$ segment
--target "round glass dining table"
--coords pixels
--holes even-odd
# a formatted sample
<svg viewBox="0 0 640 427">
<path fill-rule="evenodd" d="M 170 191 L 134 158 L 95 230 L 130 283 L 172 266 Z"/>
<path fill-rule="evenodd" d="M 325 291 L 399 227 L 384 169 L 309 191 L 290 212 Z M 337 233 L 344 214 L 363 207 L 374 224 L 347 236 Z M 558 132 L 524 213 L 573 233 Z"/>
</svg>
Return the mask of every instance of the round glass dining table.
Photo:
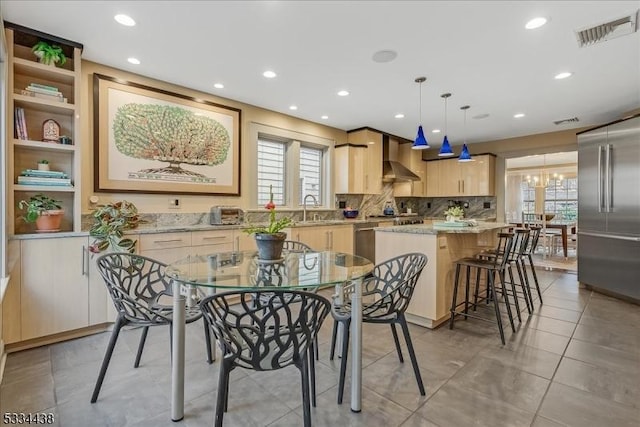
<svg viewBox="0 0 640 427">
<path fill-rule="evenodd" d="M 281 260 L 258 260 L 257 251 L 233 251 L 191 256 L 177 261 L 167 266 L 165 273 L 172 281 L 173 291 L 172 399 L 171 406 L 171 416 L 173 421 L 182 420 L 184 412 L 185 306 L 194 302 L 197 294 L 196 289 L 210 288 L 209 293 L 242 289 L 301 289 L 320 288 L 350 282 L 355 285 L 351 300 L 352 379 L 351 394 L 351 409 L 358 413 L 361 409 L 362 292 L 361 287 L 362 279 L 372 271 L 374 266 L 370 260 L 350 254 L 330 251 L 283 251 Z"/>
</svg>

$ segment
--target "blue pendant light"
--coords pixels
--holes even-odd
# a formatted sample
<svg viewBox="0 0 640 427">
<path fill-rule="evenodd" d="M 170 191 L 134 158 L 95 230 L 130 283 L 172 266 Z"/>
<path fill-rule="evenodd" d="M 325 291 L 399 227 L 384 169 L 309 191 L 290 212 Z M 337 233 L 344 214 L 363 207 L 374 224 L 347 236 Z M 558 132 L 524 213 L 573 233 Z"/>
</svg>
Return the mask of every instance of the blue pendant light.
<svg viewBox="0 0 640 427">
<path fill-rule="evenodd" d="M 453 151 L 448 140 L 447 131 L 447 100 L 451 95 L 451 93 L 445 93 L 440 96 L 445 100 L 445 133 L 442 145 L 440 150 L 438 156 L 443 157 L 448 157 L 454 155 Z"/>
<path fill-rule="evenodd" d="M 469 152 L 468 148 L 466 144 L 466 116 L 467 110 L 471 107 L 468 105 L 466 105 L 459 108 L 464 111 L 464 128 L 465 134 L 463 146 L 461 154 L 458 159 L 459 162 L 468 162 L 473 161 Z"/>
<path fill-rule="evenodd" d="M 419 125 L 417 135 L 415 140 L 411 148 L 418 150 L 426 149 L 430 148 L 430 147 L 424 135 L 422 125 Z M 420 104 L 419 117 L 419 121 L 421 121 L 422 114 L 421 110 L 422 104 L 422 82 L 426 81 L 426 77 L 419 77 L 415 79 L 415 82 L 420 84 Z"/>
</svg>

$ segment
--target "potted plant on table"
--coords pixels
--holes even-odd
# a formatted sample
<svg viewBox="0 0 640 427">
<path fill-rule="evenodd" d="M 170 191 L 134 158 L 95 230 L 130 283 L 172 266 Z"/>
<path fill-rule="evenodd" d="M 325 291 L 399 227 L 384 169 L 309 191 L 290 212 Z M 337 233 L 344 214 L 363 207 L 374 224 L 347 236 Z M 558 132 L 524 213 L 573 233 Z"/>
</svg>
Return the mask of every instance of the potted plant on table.
<svg viewBox="0 0 640 427">
<path fill-rule="evenodd" d="M 60 231 L 60 227 L 64 212 L 61 206 L 61 201 L 49 197 L 39 192 L 28 200 L 21 200 L 18 205 L 21 210 L 26 210 L 26 215 L 22 217 L 27 223 L 35 223 L 38 232 L 55 232 Z"/>
<path fill-rule="evenodd" d="M 39 41 L 32 47 L 32 51 L 38 58 L 40 63 L 47 65 L 64 65 L 66 62 L 66 57 L 63 52 L 61 47 L 56 45 L 51 45 L 44 41 Z"/>
<path fill-rule="evenodd" d="M 276 220 L 276 214 L 275 210 L 276 206 L 273 200 L 272 186 L 270 186 L 270 201 L 265 205 L 265 209 L 269 210 L 269 223 L 265 226 L 251 226 L 243 231 L 249 234 L 254 234 L 258 250 L 258 258 L 262 260 L 277 260 L 281 258 L 282 249 L 287 236 L 282 230 L 291 224 L 291 218 L 285 217 Z"/>
<path fill-rule="evenodd" d="M 137 241 L 129 238 L 124 238 L 124 231 L 137 228 L 138 224 L 144 222 L 141 218 L 136 207 L 133 203 L 125 200 L 98 206 L 93 215 L 95 220 L 94 224 L 89 231 L 89 235 L 95 239 L 89 247 L 89 251 L 93 253 L 99 253 L 106 250 L 111 247 L 114 251 L 134 253 Z"/>
</svg>

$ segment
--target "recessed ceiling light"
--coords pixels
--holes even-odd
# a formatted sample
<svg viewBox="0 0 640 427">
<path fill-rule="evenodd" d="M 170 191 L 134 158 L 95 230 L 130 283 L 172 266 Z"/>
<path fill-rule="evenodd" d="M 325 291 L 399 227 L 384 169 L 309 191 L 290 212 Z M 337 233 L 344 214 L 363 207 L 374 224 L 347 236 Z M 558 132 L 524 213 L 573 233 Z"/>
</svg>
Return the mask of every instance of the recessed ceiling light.
<svg viewBox="0 0 640 427">
<path fill-rule="evenodd" d="M 291 110 L 296 110 L 299 108 L 295 105 L 292 105 L 288 108 Z"/>
<path fill-rule="evenodd" d="M 516 118 L 520 118 L 525 117 L 525 114 L 523 113 L 517 113 L 512 117 Z"/>
<path fill-rule="evenodd" d="M 320 117 L 322 118 L 320 119 L 326 120 L 330 117 L 326 115 L 324 115 Z"/>
<path fill-rule="evenodd" d="M 405 117 L 405 115 L 401 113 L 399 113 L 394 116 L 396 119 L 400 119 Z"/>
<path fill-rule="evenodd" d="M 115 20 L 122 25 L 127 26 L 135 26 L 136 24 L 135 20 L 130 17 L 130 16 L 123 14 L 119 14 L 114 16 Z"/>
<path fill-rule="evenodd" d="M 546 24 L 547 23 L 547 19 L 543 17 L 536 17 L 527 22 L 525 26 L 526 29 L 535 29 L 540 27 Z"/>
<path fill-rule="evenodd" d="M 372 57 L 373 61 L 376 62 L 381 63 L 385 63 L 393 61 L 397 56 L 397 52 L 396 52 L 392 50 L 381 50 L 379 51 L 374 53 Z"/>
<path fill-rule="evenodd" d="M 263 76 L 267 78 L 275 78 L 277 75 L 274 71 L 268 70 L 264 72 L 263 71 Z"/>
<path fill-rule="evenodd" d="M 562 72 L 558 74 L 553 78 L 558 79 L 564 79 L 569 77 L 573 75 L 572 74 L 571 72 Z"/>
<path fill-rule="evenodd" d="M 488 113 L 481 113 L 483 114 L 479 114 L 472 117 L 474 119 L 484 119 L 490 116 L 490 114 Z"/>
<path fill-rule="evenodd" d="M 439 129 L 434 129 L 433 128 L 432 133 L 439 133 L 442 131 Z"/>
<path fill-rule="evenodd" d="M 215 83 L 214 86 L 215 88 L 220 89 L 224 88 L 224 84 L 220 83 Z"/>
<path fill-rule="evenodd" d="M 342 90 L 337 93 L 340 96 L 348 96 L 349 94 L 349 92 L 345 90 Z"/>
<path fill-rule="evenodd" d="M 135 65 L 139 65 L 140 64 L 140 60 L 137 60 L 139 59 L 132 57 L 130 57 L 126 60 L 130 63 Z"/>
</svg>

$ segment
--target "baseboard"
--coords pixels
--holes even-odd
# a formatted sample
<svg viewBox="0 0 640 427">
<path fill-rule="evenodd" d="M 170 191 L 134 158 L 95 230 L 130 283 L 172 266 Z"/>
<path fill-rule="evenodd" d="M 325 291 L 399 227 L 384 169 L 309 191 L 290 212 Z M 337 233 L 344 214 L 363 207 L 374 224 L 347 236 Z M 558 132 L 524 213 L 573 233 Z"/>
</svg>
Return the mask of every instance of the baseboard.
<svg viewBox="0 0 640 427">
<path fill-rule="evenodd" d="M 10 353 L 29 349 L 59 342 L 73 339 L 107 331 L 114 325 L 111 323 L 105 323 L 101 324 L 88 327 L 74 330 L 52 335 L 32 339 L 8 344 L 5 347 L 6 353 Z"/>
</svg>

